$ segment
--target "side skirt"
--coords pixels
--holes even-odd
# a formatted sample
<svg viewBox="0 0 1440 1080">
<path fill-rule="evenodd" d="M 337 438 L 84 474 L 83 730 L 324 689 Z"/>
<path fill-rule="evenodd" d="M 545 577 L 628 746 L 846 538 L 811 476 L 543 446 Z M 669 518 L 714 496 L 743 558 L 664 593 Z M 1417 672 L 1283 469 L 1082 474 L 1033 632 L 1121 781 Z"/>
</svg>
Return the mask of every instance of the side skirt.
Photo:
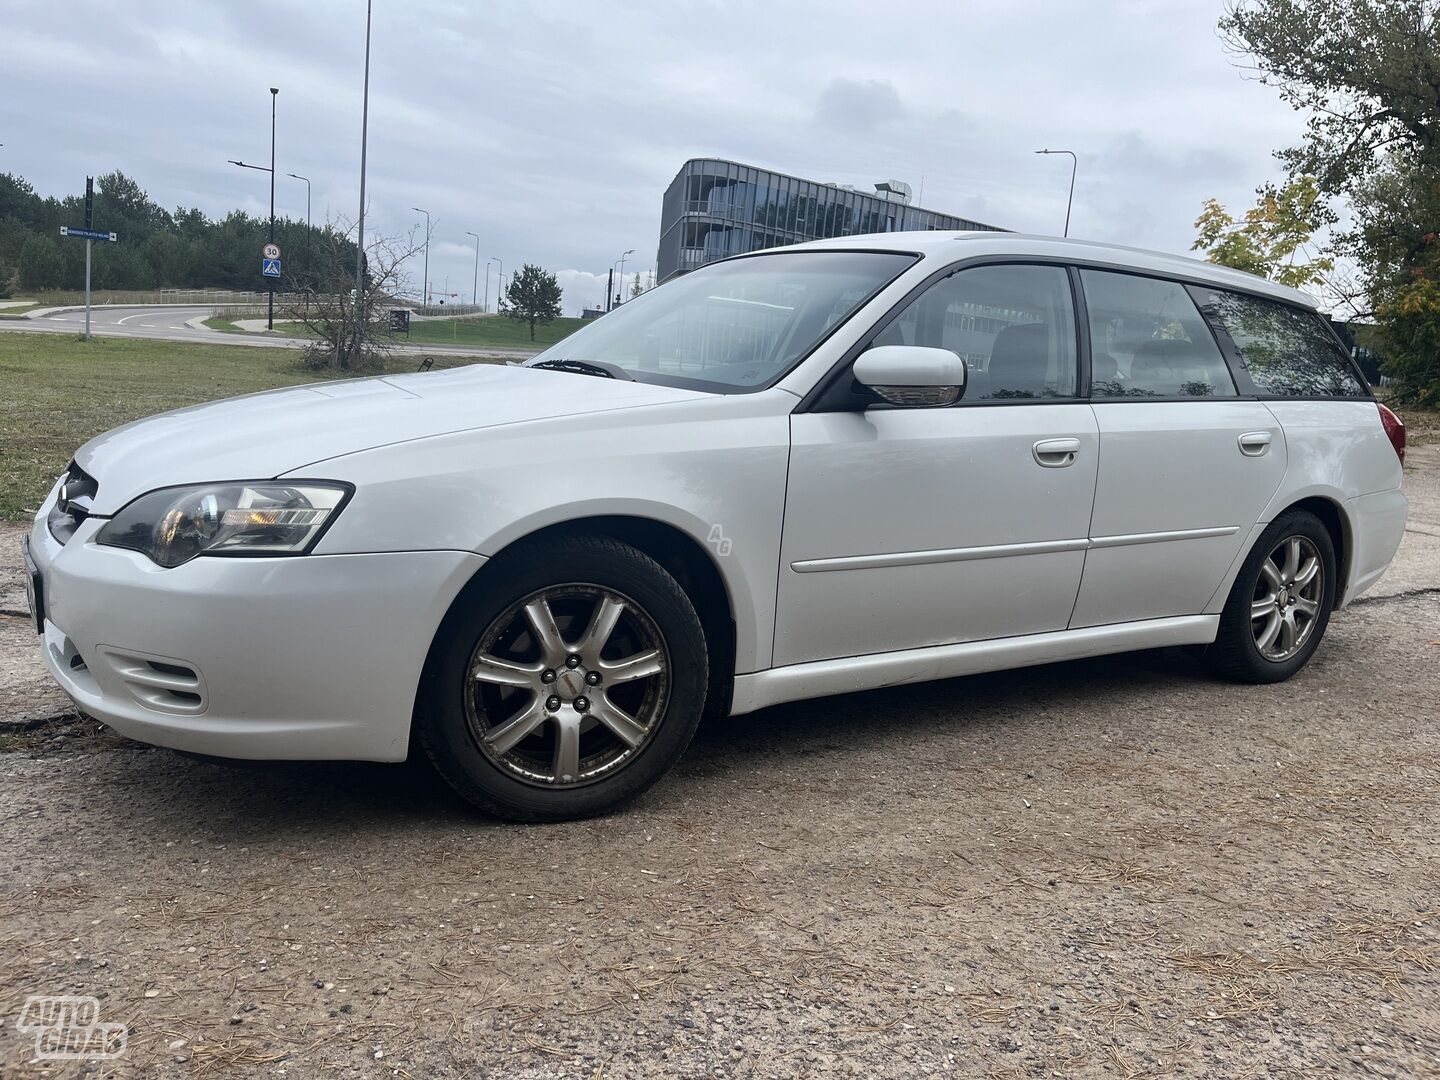
<svg viewBox="0 0 1440 1080">
<path fill-rule="evenodd" d="M 736 676 L 730 715 L 738 715 L 786 702 L 1143 649 L 1213 642 L 1218 631 L 1219 615 L 1195 615 L 1141 621 L 804 663 Z"/>
</svg>

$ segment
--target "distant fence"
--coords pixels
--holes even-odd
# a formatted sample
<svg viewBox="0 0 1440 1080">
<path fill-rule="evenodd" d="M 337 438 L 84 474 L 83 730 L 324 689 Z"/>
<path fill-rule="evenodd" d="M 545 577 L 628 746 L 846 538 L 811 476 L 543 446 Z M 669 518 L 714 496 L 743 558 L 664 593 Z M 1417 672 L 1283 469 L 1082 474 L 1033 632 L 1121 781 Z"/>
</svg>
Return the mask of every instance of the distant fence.
<svg viewBox="0 0 1440 1080">
<path fill-rule="evenodd" d="M 396 306 L 406 306 L 418 316 L 427 318 L 444 317 L 459 317 L 486 314 L 483 306 L 475 304 L 436 304 L 424 305 L 399 302 Z"/>
<path fill-rule="evenodd" d="M 123 304 L 154 305 L 236 306 L 266 303 L 269 293 L 261 291 L 221 290 L 211 289 L 161 289 L 157 290 L 93 290 L 92 303 L 98 306 Z M 84 291 L 56 290 L 44 290 L 32 295 L 35 300 L 45 306 L 66 306 L 84 304 L 85 298 Z M 274 297 L 276 306 L 298 302 L 301 295 L 277 292 Z"/>
</svg>

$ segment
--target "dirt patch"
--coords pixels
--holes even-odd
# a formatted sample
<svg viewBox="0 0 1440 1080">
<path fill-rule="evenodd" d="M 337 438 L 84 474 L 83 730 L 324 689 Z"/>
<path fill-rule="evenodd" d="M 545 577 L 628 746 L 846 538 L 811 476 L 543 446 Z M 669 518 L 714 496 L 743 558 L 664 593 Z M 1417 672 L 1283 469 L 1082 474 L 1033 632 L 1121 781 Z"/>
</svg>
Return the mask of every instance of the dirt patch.
<svg viewBox="0 0 1440 1080">
<path fill-rule="evenodd" d="M 1339 616 L 1310 669 L 1284 687 L 1247 688 L 1210 681 L 1184 653 L 1140 654 L 786 706 L 707 727 L 674 775 L 632 810 L 598 821 L 542 827 L 501 825 L 464 810 L 423 767 L 317 765 L 225 768 L 154 750 L 0 754 L 0 824 L 8 884 L 0 898 L 0 998 L 16 1009 L 27 993 L 97 994 L 105 1018 L 130 1025 L 130 1048 L 114 1074 L 464 1077 L 1071 1075 L 1420 1075 L 1440 1056 L 1439 741 L 1433 704 L 1440 692 L 1440 596 L 1422 595 L 1364 603 Z M 7 1018 L 0 1073 L 27 1076 L 29 1052 Z"/>
<path fill-rule="evenodd" d="M 462 807 L 425 766 L 309 765 L 226 767 L 128 743 L 80 716 L 43 676 L 34 632 L 19 614 L 0 621 L 0 848 L 0 1076 L 76 1075 L 81 1070 L 41 1066 L 14 1023 L 28 994 L 95 995 L 104 1019 L 128 1025 L 129 1049 L 99 1075 L 162 1077 L 744 1077 L 1434 1075 L 1440 1062 L 1440 562 L 1440 448 L 1411 455 L 1411 528 L 1386 586 L 1337 615 L 1314 662 L 1291 683 L 1258 689 L 1212 681 L 1185 651 L 1137 654 L 801 703 L 705 726 L 675 773 L 633 808 L 603 820 L 541 827 L 496 823 Z M 0 529 L 0 597 L 13 592 L 17 532 Z"/>
</svg>

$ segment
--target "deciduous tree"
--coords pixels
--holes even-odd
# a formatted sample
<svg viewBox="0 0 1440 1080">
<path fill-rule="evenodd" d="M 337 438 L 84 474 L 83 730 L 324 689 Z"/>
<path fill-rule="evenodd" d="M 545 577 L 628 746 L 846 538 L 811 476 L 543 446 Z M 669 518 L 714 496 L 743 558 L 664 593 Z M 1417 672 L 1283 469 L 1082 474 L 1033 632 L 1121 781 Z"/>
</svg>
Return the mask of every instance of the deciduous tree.
<svg viewBox="0 0 1440 1080">
<path fill-rule="evenodd" d="M 393 344 L 388 332 L 389 310 L 406 290 L 405 263 L 424 247 L 413 230 L 406 236 L 371 234 L 366 240 L 364 281 L 359 295 L 363 298 L 363 323 L 356 312 L 357 292 L 355 278 L 356 253 L 353 224 L 339 218 L 330 223 L 315 254 L 318 273 L 326 284 L 294 305 L 286 315 L 306 328 L 316 340 L 304 350 L 303 361 L 307 367 L 357 372 L 381 370 Z"/>
<path fill-rule="evenodd" d="M 1300 144 L 1278 152 L 1294 178 L 1313 174 L 1322 196 L 1344 196 L 1350 201 L 1353 223 L 1336 236 L 1336 248 L 1358 264 L 1365 306 L 1376 317 L 1385 366 L 1402 398 L 1440 402 L 1440 264 L 1435 239 L 1440 230 L 1440 0 L 1246 0 L 1232 5 L 1219 24 L 1223 37 L 1285 100 L 1307 115 L 1307 132 Z"/>
<path fill-rule="evenodd" d="M 1326 255 L 1303 258 L 1315 232 L 1333 220 L 1313 177 L 1303 176 L 1279 188 L 1270 184 L 1260 190 L 1258 203 L 1238 221 L 1215 199 L 1207 200 L 1195 225 L 1199 234 L 1192 248 L 1205 251 L 1209 261 L 1253 273 L 1298 288 L 1320 281 L 1334 265 L 1334 260 Z"/>
</svg>

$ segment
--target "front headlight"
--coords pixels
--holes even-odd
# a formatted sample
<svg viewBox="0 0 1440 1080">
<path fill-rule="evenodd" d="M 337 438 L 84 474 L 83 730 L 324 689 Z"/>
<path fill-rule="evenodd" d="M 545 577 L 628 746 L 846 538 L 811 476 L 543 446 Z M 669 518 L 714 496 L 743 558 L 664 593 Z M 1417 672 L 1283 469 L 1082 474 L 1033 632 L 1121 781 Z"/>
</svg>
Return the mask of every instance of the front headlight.
<svg viewBox="0 0 1440 1080">
<path fill-rule="evenodd" d="M 309 550 L 353 489 L 347 485 L 325 482 L 258 481 L 166 488 L 143 495 L 126 506 L 101 528 L 96 537 L 96 543 L 139 551 L 163 567 L 176 567 L 200 555 L 252 556 L 301 554 Z"/>
</svg>

